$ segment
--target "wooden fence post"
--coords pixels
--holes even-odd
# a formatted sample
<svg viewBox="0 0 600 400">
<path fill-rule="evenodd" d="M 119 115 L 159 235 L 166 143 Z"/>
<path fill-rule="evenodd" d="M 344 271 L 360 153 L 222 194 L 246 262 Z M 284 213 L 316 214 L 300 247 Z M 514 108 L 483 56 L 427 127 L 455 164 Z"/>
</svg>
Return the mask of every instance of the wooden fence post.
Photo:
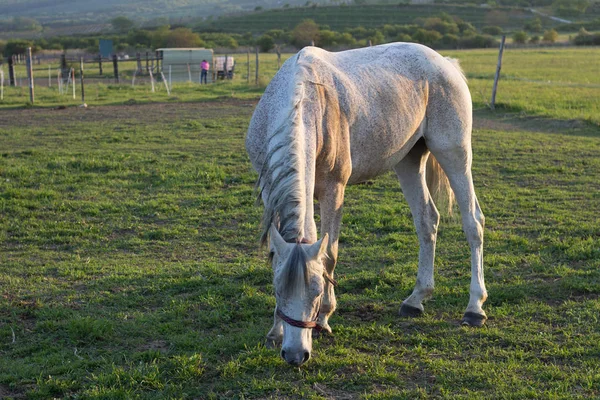
<svg viewBox="0 0 600 400">
<path fill-rule="evenodd" d="M 247 84 L 249 84 L 250 80 L 250 51 L 251 50 L 247 49 Z"/>
<path fill-rule="evenodd" d="M 28 47 L 27 50 L 26 65 L 28 78 L 29 88 L 30 101 L 32 105 L 34 102 L 34 87 L 32 61 L 32 51 L 31 47 Z"/>
<path fill-rule="evenodd" d="M 81 57 L 80 60 L 80 76 L 81 90 L 82 104 L 85 108 L 85 101 L 84 82 L 84 72 L 83 61 L 83 57 Z"/>
<path fill-rule="evenodd" d="M 160 52 L 158 51 L 155 52 L 156 64 L 156 73 L 157 75 L 161 73 L 162 73 L 162 67 L 160 61 L 161 61 Z"/>
<path fill-rule="evenodd" d="M 495 104 L 497 88 L 498 83 L 500 75 L 502 60 L 503 53 L 505 42 L 506 37 L 507 36 L 503 35 L 501 41 L 499 52 L 497 67 L 492 91 L 492 96 L 491 100 L 490 107 L 493 111 L 495 108 Z"/>
<path fill-rule="evenodd" d="M 15 85 L 16 87 L 15 72 L 14 67 L 15 61 L 13 56 L 10 56 L 8 60 L 9 80 L 9 85 L 14 87 Z"/>
<path fill-rule="evenodd" d="M 102 54 L 99 54 L 98 58 L 99 66 L 99 75 L 101 76 L 103 75 L 102 58 Z"/>
<path fill-rule="evenodd" d="M 258 85 L 259 81 L 259 49 L 257 46 L 255 50 L 256 52 L 256 63 L 255 80 L 255 84 Z"/>
<path fill-rule="evenodd" d="M 72 91 L 73 98 L 75 101 L 76 97 L 76 93 L 75 74 L 75 69 L 73 68 L 71 68 L 70 73 L 71 75 Z"/>
<path fill-rule="evenodd" d="M 275 47 L 277 56 L 278 70 L 281 68 L 281 55 L 280 46 L 278 45 Z"/>
<path fill-rule="evenodd" d="M 120 83 L 118 65 L 118 59 L 116 54 L 113 54 L 113 62 L 114 76 L 116 83 Z"/>
</svg>

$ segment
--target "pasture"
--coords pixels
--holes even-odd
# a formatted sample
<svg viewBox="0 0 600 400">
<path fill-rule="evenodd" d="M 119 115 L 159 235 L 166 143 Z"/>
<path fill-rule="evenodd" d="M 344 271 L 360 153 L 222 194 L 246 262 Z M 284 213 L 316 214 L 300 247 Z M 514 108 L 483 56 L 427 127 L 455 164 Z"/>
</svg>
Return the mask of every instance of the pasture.
<svg viewBox="0 0 600 400">
<path fill-rule="evenodd" d="M 468 299 L 469 251 L 458 218 L 444 217 L 439 228 L 436 264 L 436 290 L 421 319 L 399 319 L 398 309 L 415 284 L 418 249 L 411 214 L 393 174 L 347 189 L 341 236 L 339 265 L 336 269 L 338 309 L 330 321 L 335 334 L 315 341 L 313 359 L 300 369 L 287 366 L 276 351 L 264 348 L 264 336 L 271 325 L 274 297 L 266 251 L 257 247 L 261 208 L 254 205 L 253 187 L 256 177 L 249 164 L 242 140 L 261 88 L 247 88 L 242 96 L 231 87 L 245 88 L 240 82 L 227 82 L 203 89 L 183 84 L 180 99 L 155 103 L 156 98 L 126 101 L 134 96 L 123 88 L 118 100 L 100 99 L 87 110 L 71 107 L 59 109 L 61 98 L 50 97 L 45 108 L 20 108 L 4 102 L 0 115 L 0 398 L 164 399 L 203 398 L 503 398 L 591 398 L 600 397 L 600 216 L 600 140 L 597 68 L 600 50 L 549 50 L 554 57 L 535 51 L 506 52 L 504 74 L 514 77 L 500 82 L 498 113 L 484 110 L 495 60 L 493 51 L 451 52 L 460 58 L 470 80 L 476 111 L 473 137 L 475 186 L 486 220 L 484 263 L 489 298 L 484 307 L 490 319 L 483 329 L 467 329 L 458 325 Z"/>
</svg>

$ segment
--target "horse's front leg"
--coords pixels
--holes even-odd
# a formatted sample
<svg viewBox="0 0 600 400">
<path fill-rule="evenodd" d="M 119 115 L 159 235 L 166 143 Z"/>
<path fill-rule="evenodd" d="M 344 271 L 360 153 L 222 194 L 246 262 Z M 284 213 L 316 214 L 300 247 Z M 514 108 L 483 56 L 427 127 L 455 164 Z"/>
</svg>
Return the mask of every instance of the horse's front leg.
<svg viewBox="0 0 600 400">
<path fill-rule="evenodd" d="M 328 232 L 329 236 L 329 243 L 327 251 L 327 258 L 323 261 L 328 277 L 334 279 L 334 270 L 337 262 L 338 252 L 338 244 L 340 229 L 345 188 L 345 184 L 338 182 L 329 182 L 325 181 L 320 186 L 324 189 L 317 191 L 320 204 L 321 226 L 321 236 Z M 334 289 L 334 285 L 327 279 L 325 279 L 325 288 L 318 321 L 325 331 L 331 333 L 332 331 L 328 323 L 330 317 L 336 308 L 336 301 Z"/>
<path fill-rule="evenodd" d="M 267 347 L 272 348 L 279 347 L 283 340 L 283 322 L 277 314 L 275 308 L 274 315 L 274 323 L 267 335 L 266 344 Z"/>
</svg>

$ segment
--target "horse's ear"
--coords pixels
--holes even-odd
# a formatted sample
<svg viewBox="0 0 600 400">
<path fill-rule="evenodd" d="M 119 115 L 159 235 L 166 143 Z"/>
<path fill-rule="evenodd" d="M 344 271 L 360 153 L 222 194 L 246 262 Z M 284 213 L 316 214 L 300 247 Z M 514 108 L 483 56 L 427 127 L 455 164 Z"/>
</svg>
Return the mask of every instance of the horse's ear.
<svg viewBox="0 0 600 400">
<path fill-rule="evenodd" d="M 270 251 L 274 253 L 281 254 L 284 250 L 287 244 L 278 231 L 274 224 L 271 224 L 270 233 Z"/>
<path fill-rule="evenodd" d="M 329 238 L 328 237 L 328 233 L 325 233 L 323 237 L 318 241 L 310 246 L 306 251 L 306 252 L 310 259 L 317 259 L 325 255 L 326 253 Z"/>
</svg>

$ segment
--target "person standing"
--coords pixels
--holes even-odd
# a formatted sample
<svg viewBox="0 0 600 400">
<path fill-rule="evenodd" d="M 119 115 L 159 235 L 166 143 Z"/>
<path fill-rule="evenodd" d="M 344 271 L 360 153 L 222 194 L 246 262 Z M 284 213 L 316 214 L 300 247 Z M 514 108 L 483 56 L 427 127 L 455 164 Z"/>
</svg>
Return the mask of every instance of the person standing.
<svg viewBox="0 0 600 400">
<path fill-rule="evenodd" d="M 205 60 L 204 59 L 201 63 L 201 83 L 207 84 L 207 80 L 208 72 L 210 68 L 210 64 Z"/>
</svg>

